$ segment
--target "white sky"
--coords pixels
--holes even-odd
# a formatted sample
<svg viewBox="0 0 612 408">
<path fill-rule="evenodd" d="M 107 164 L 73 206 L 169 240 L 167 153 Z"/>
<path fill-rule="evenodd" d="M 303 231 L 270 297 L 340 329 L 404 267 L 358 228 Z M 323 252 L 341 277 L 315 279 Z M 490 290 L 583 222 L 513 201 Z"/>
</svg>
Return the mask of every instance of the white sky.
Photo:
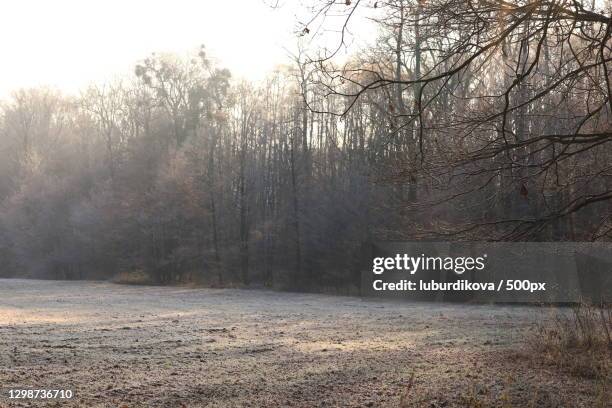
<svg viewBox="0 0 612 408">
<path fill-rule="evenodd" d="M 69 92 L 75 92 L 91 83 L 131 74 L 135 63 L 154 52 L 173 52 L 184 54 L 197 49 L 200 44 L 205 44 L 208 52 L 235 75 L 257 80 L 262 78 L 278 64 L 287 62 L 287 54 L 283 47 L 294 48 L 297 40 L 295 34 L 298 10 L 304 11 L 297 0 L 284 0 L 284 6 L 279 9 L 269 7 L 270 0 L 14 0 L 0 1 L 0 98 L 21 87 L 50 86 Z"/>
<path fill-rule="evenodd" d="M 285 48 L 295 49 L 297 42 L 295 33 L 298 21 L 310 15 L 303 4 L 312 4 L 313 0 L 0 0 L 0 98 L 6 97 L 13 90 L 24 87 L 48 86 L 58 88 L 66 92 L 76 92 L 89 84 L 131 74 L 136 63 L 154 52 L 172 52 L 186 54 L 205 44 L 209 54 L 215 57 L 219 64 L 230 69 L 235 76 L 256 80 L 261 79 L 277 65 L 289 62 Z M 357 16 L 353 16 L 352 28 L 358 27 L 360 38 L 353 39 L 362 45 L 376 37 L 375 29 Z M 269 4 L 279 2 L 282 7 L 274 9 Z"/>
</svg>

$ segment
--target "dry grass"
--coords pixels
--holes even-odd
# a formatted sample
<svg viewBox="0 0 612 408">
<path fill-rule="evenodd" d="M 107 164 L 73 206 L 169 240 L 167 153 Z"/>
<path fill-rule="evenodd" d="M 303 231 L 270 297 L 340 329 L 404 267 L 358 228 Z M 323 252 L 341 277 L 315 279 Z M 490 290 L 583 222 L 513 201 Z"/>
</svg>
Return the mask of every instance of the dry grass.
<svg viewBox="0 0 612 408">
<path fill-rule="evenodd" d="M 554 408 L 572 406 L 570 401 L 565 401 L 563 397 L 551 390 L 540 384 L 536 387 L 532 386 L 526 386 L 520 379 L 514 378 L 505 378 L 503 389 L 497 392 L 482 386 L 475 384 L 465 393 L 461 397 L 461 402 L 460 406 L 463 408 Z"/>
<path fill-rule="evenodd" d="M 611 368 L 612 342 L 610 335 L 612 328 L 612 307 L 606 305 L 598 306 L 584 303 L 572 307 L 571 311 L 553 310 L 552 318 L 538 325 L 535 331 L 535 335 L 531 342 L 532 347 L 545 362 L 553 365 L 573 375 L 586 378 L 599 379 L 609 377 Z"/>
<path fill-rule="evenodd" d="M 142 285 L 151 284 L 152 280 L 150 276 L 146 272 L 139 270 L 133 270 L 135 271 L 123 272 L 118 273 L 112 278 L 111 282 L 119 284 L 136 285 Z"/>
<path fill-rule="evenodd" d="M 543 368 L 545 372 L 557 372 L 558 376 L 571 377 L 591 382 L 593 397 L 591 403 L 593 408 L 603 408 L 609 406 L 612 377 L 612 342 L 610 336 L 612 329 L 612 308 L 608 305 L 599 306 L 583 303 L 570 308 L 553 308 L 550 315 L 536 324 L 533 331 L 533 335 L 529 337 L 525 349 L 510 354 L 510 361 L 528 361 L 534 363 L 537 371 L 536 367 Z M 509 376 L 504 381 L 503 387 L 497 392 L 476 382 L 461 396 L 460 406 L 468 408 L 484 408 L 551 407 L 567 406 L 568 402 L 561 396 L 541 384 L 528 384 L 519 377 Z"/>
<path fill-rule="evenodd" d="M 0 280 L 0 382 L 6 389 L 27 386 L 52 389 L 61 385 L 74 388 L 76 397 L 61 406 L 86 407 L 172 407 L 176 406 L 245 407 L 264 406 L 325 407 L 487 408 L 491 407 L 590 408 L 606 406 L 608 389 L 602 377 L 593 379 L 575 376 L 542 362 L 544 354 L 524 345 L 524 335 L 537 323 L 542 309 L 486 305 L 476 306 L 427 303 L 383 302 L 356 298 L 253 290 L 217 289 L 191 289 L 184 287 L 114 285 L 106 282 Z M 56 406 L 56 402 L 39 402 L 35 406 Z M 0 395 L 0 406 L 9 402 Z M 33 406 L 29 401 L 22 401 L 21 406 Z"/>
<path fill-rule="evenodd" d="M 582 303 L 572 307 L 571 311 L 556 309 L 552 310 L 552 318 L 538 324 L 535 331 L 535 335 L 531 340 L 530 345 L 535 357 L 544 364 L 552 366 L 561 371 L 573 376 L 590 379 L 594 381 L 596 385 L 597 398 L 595 407 L 606 407 L 610 397 L 610 383 L 612 383 L 612 309 L 611 305 L 597 305 Z"/>
</svg>

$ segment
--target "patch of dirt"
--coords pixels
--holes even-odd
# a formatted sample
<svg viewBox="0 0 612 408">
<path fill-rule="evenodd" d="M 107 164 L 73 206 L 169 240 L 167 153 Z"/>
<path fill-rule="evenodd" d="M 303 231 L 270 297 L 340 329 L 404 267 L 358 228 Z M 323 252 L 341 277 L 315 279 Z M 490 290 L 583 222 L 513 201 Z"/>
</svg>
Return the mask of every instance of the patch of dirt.
<svg viewBox="0 0 612 408">
<path fill-rule="evenodd" d="M 175 407 L 444 407 L 474 406 L 471 401 L 488 401 L 489 406 L 504 400 L 520 406 L 592 407 L 599 394 L 597 380 L 569 376 L 542 365 L 520 352 L 527 332 L 543 314 L 536 308 L 524 307 L 393 302 L 311 294 L 284 293 L 256 290 L 179 288 L 175 287 L 125 286 L 110 283 L 19 280 L 0 280 L 0 406 Z M 8 389 L 73 389 L 75 397 L 68 401 L 46 401 L 8 400 Z"/>
</svg>

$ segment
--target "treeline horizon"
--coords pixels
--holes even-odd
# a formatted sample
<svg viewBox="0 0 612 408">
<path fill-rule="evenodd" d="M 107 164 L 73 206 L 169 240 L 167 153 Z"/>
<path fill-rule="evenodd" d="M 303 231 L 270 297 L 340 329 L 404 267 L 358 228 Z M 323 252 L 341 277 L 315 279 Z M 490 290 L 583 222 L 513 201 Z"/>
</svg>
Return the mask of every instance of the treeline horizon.
<svg viewBox="0 0 612 408">
<path fill-rule="evenodd" d="M 0 276 L 63 279 L 107 279 L 122 275 L 142 275 L 151 283 L 199 282 L 210 285 L 259 285 L 294 290 L 332 290 L 351 294 L 359 291 L 361 264 L 367 243 L 377 240 L 462 240 L 609 241 L 611 237 L 610 108 L 606 78 L 610 58 L 609 23 L 594 12 L 572 15 L 575 25 L 569 29 L 554 2 L 536 2 L 540 9 L 506 8 L 465 9 L 461 1 L 377 1 L 379 39 L 373 49 L 359 50 L 341 67 L 328 56 L 316 58 L 300 55 L 259 83 L 234 80 L 229 71 L 212 63 L 204 47 L 183 58 L 170 54 L 152 54 L 121 80 L 87 88 L 77 97 L 46 88 L 19 90 L 0 105 Z M 321 2 L 323 11 L 331 14 L 333 8 L 358 6 Z M 563 35 L 559 30 L 577 30 L 576 25 L 591 36 Z M 483 46 L 473 48 L 471 35 L 477 35 Z M 542 34 L 558 25 L 556 37 Z M 570 42 L 573 53 L 562 47 Z"/>
<path fill-rule="evenodd" d="M 88 87 L 76 98 L 46 87 L 17 90 L 3 106 L 0 248 L 2 276 L 62 279 L 103 279 L 125 274 L 145 274 L 151 283 L 201 282 L 213 285 L 258 284 L 274 285 L 289 289 L 307 288 L 325 277 L 331 286 L 349 282 L 343 274 L 357 264 L 348 254 L 357 250 L 367 234 L 362 219 L 368 206 L 364 186 L 369 182 L 365 167 L 364 144 L 342 129 L 338 119 L 306 110 L 295 70 L 281 67 L 260 85 L 232 80 L 230 71 L 212 65 L 203 47 L 188 58 L 169 54 L 154 54 L 137 65 L 132 76 L 103 85 Z"/>
</svg>

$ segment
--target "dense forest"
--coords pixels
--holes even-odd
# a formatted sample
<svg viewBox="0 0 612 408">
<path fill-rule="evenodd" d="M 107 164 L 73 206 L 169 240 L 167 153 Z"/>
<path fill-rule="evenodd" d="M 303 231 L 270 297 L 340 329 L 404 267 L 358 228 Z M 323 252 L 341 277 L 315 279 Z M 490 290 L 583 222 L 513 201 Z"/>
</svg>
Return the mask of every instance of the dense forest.
<svg viewBox="0 0 612 408">
<path fill-rule="evenodd" d="M 208 55 L 204 46 L 189 56 L 152 54 L 119 80 L 85 89 L 77 97 L 46 88 L 18 90 L 0 105 L 0 276 L 72 279 L 101 279 L 123 274 L 143 274 L 155 283 L 198 282 L 214 285 L 263 285 L 288 289 L 357 291 L 364 245 L 373 240 L 469 240 L 604 241 L 612 239 L 612 38 L 610 1 L 533 0 L 483 1 L 446 0 L 330 1 L 315 1 L 311 20 L 300 28 L 300 41 L 316 35 L 328 21 L 341 19 L 336 48 L 300 52 L 262 82 L 239 81 Z M 374 46 L 347 52 L 352 20 L 358 11 L 369 16 L 379 29 Z"/>
</svg>

